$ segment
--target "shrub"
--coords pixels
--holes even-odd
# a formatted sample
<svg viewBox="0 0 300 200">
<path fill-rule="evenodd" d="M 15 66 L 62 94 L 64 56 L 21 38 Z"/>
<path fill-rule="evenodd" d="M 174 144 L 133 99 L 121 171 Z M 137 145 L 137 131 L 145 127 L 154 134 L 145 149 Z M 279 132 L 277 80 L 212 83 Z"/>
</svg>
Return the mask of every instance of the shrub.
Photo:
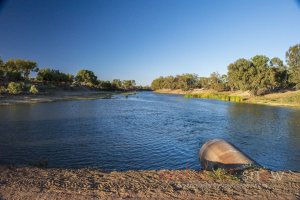
<svg viewBox="0 0 300 200">
<path fill-rule="evenodd" d="M 7 92 L 7 90 L 5 86 L 0 86 L 0 94 L 3 94 Z"/>
<path fill-rule="evenodd" d="M 29 92 L 32 94 L 36 94 L 40 92 L 39 91 L 35 85 L 31 85 L 30 90 L 29 88 Z"/>
<path fill-rule="evenodd" d="M 8 84 L 8 88 L 7 89 L 9 94 L 18 94 L 22 93 L 22 89 L 23 87 L 22 83 L 11 82 Z"/>
</svg>

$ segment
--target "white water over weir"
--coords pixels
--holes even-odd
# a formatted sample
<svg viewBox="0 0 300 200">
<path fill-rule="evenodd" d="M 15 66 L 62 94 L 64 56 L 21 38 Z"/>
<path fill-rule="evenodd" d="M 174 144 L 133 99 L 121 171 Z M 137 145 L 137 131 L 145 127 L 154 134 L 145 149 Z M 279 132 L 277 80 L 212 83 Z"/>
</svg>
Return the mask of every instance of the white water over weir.
<svg viewBox="0 0 300 200">
<path fill-rule="evenodd" d="M 214 139 L 208 141 L 204 143 L 200 150 L 199 155 L 200 162 L 202 166 L 205 170 L 212 170 L 217 168 L 232 169 L 244 169 L 251 166 L 255 166 L 260 167 L 260 165 L 240 150 L 232 144 L 229 143 L 224 140 L 220 139 Z"/>
</svg>

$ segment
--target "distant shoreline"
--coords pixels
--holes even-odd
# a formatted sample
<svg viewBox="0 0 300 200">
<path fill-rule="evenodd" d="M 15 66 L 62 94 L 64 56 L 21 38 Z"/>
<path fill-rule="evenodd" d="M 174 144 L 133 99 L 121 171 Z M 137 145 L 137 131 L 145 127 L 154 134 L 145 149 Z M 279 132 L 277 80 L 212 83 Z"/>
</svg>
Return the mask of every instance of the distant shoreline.
<svg viewBox="0 0 300 200">
<path fill-rule="evenodd" d="M 260 96 L 251 96 L 249 92 L 247 91 L 230 91 L 218 92 L 213 90 L 197 89 L 186 91 L 181 90 L 179 89 L 175 90 L 167 89 L 159 89 L 161 90 L 156 90 L 153 92 L 164 94 L 172 94 L 189 95 L 193 95 L 197 96 L 197 94 L 216 94 L 230 96 L 239 97 L 243 99 L 242 103 L 256 104 L 263 105 L 278 106 L 291 107 L 300 108 L 300 90 L 296 91 L 287 90 L 283 90 L 276 92 Z"/>
<path fill-rule="evenodd" d="M 66 169 L 27 167 L 0 166 L 0 199 L 132 199 L 233 199 L 250 199 L 254 198 L 261 199 L 298 199 L 300 196 L 300 173 L 288 171 L 271 171 L 263 169 L 251 169 L 240 172 L 234 172 L 230 173 L 222 170 L 213 171 L 177 170 L 155 170 L 114 172 L 104 172 L 100 170 L 84 168 L 80 169 Z"/>
<path fill-rule="evenodd" d="M 52 102 L 61 101 L 82 100 L 90 100 L 99 99 L 110 98 L 114 95 L 123 93 L 127 93 L 123 91 L 100 91 L 86 90 L 73 91 L 63 90 L 65 91 L 60 91 L 54 92 L 47 94 L 41 94 L 35 95 L 31 94 L 13 95 L 0 95 L 0 106 L 8 105 L 23 104 L 45 103 Z"/>
</svg>

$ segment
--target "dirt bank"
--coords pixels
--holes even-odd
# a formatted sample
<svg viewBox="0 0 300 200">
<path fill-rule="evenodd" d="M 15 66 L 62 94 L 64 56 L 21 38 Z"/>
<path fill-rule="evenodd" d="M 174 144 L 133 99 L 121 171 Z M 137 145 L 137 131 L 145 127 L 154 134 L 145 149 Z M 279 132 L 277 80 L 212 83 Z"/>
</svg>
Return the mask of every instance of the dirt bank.
<svg viewBox="0 0 300 200">
<path fill-rule="evenodd" d="M 217 92 L 213 90 L 193 89 L 195 90 L 186 91 L 178 90 L 162 89 L 160 90 L 159 90 L 154 91 L 158 93 L 169 94 L 183 94 L 181 95 L 190 94 L 196 94 L 200 93 L 213 94 L 223 94 L 231 96 L 236 96 L 241 97 L 244 99 L 243 103 L 259 104 L 263 105 L 280 106 L 296 107 L 300 108 L 300 90 L 296 91 L 284 90 L 279 91 L 275 93 L 272 93 L 260 96 L 251 96 L 249 92 L 247 91 L 231 91 Z"/>
<path fill-rule="evenodd" d="M 0 199 L 105 199 L 300 199 L 300 173 L 286 171 L 276 172 L 272 172 L 265 170 L 250 170 L 231 175 L 221 170 L 215 172 L 186 170 L 135 171 L 119 172 L 104 172 L 94 169 L 44 169 L 29 167 L 14 167 L 2 166 L 0 169 Z"/>
<path fill-rule="evenodd" d="M 96 99 L 107 98 L 111 98 L 111 96 L 115 94 L 119 94 L 121 92 L 100 91 L 57 91 L 59 92 L 54 92 L 49 94 L 33 95 L 0 95 L 0 105 L 11 105 L 15 104 L 34 103 L 38 103 L 53 102 L 57 101 L 76 100 L 81 100 Z"/>
</svg>

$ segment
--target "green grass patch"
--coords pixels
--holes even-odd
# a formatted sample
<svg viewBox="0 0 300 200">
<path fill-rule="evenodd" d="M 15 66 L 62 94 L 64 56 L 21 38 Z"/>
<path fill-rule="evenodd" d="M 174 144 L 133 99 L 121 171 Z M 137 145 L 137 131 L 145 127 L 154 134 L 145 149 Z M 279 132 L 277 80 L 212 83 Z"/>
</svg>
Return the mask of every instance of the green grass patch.
<svg viewBox="0 0 300 200">
<path fill-rule="evenodd" d="M 238 181 L 240 180 L 237 173 L 233 172 L 229 173 L 231 172 L 224 170 L 226 169 L 219 168 L 215 170 L 214 169 L 211 173 L 210 171 L 208 175 L 209 176 L 215 180 L 231 180 Z"/>
<path fill-rule="evenodd" d="M 213 99 L 225 101 L 238 102 L 242 102 L 245 100 L 241 97 L 237 96 L 231 96 L 226 94 L 216 93 L 197 93 L 195 94 L 186 94 L 185 97 L 188 98 L 198 98 Z"/>
</svg>

